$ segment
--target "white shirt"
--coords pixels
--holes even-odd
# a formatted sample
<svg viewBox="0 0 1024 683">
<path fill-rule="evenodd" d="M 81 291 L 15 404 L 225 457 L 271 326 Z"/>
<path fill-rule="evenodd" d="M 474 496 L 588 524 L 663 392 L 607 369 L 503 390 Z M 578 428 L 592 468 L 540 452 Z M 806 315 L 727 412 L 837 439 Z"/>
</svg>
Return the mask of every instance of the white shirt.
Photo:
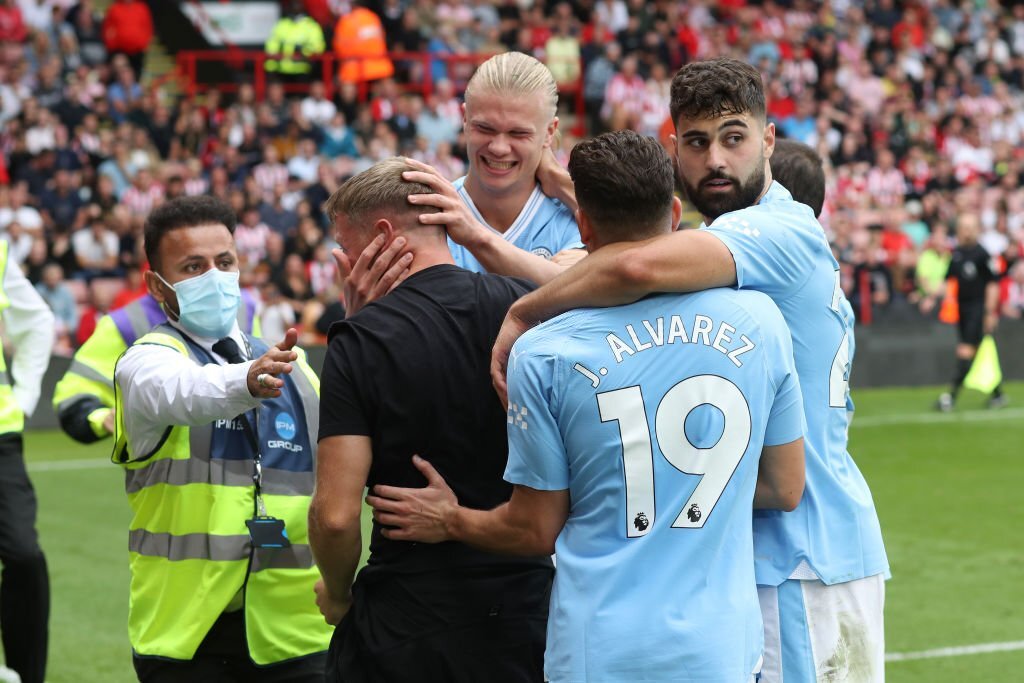
<svg viewBox="0 0 1024 683">
<path fill-rule="evenodd" d="M 231 419 L 258 406 L 261 399 L 251 396 L 247 384 L 247 373 L 253 361 L 231 364 L 212 351 L 212 346 L 219 340 L 200 337 L 186 331 L 188 336 L 212 355 L 221 365 L 201 365 L 172 348 L 159 345 L 132 345 L 116 364 L 115 376 L 124 410 L 124 425 L 131 452 L 137 456 L 149 454 L 155 449 L 169 425 L 201 426 L 219 419 Z M 247 346 L 236 323 L 230 334 L 244 354 Z M 171 326 L 184 331 L 180 324 L 170 321 Z"/>
<path fill-rule="evenodd" d="M 49 307 L 24 275 L 18 266 L 9 260 L 3 274 L 3 288 L 10 305 L 0 313 L 4 324 L 4 337 L 14 348 L 13 359 L 9 369 L 15 399 L 26 416 L 30 416 L 34 411 L 39 399 L 42 379 L 49 363 L 55 336 L 55 318 Z"/>
</svg>

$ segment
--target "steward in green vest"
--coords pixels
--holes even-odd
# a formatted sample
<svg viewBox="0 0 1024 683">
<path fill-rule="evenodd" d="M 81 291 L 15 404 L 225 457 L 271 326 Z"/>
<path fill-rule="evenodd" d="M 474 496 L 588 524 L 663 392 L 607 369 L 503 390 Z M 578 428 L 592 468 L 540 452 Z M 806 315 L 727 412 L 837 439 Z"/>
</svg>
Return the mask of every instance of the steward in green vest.
<svg viewBox="0 0 1024 683">
<path fill-rule="evenodd" d="M 212 197 L 202 196 L 173 199 L 152 212 L 144 225 L 144 242 L 152 270 L 145 274 L 148 290 L 169 318 L 137 341 L 118 359 L 115 371 L 115 443 L 113 460 L 124 468 L 126 490 L 133 514 L 128 536 L 131 583 L 128 630 L 139 680 L 260 680 L 319 681 L 323 678 L 324 656 L 331 633 L 314 603 L 314 586 L 319 576 L 309 547 L 306 516 L 313 487 L 318 421 L 319 381 L 295 345 L 294 329 L 274 348 L 240 331 L 236 318 L 239 304 L 238 263 L 233 236 L 235 217 L 229 206 Z"/>
<path fill-rule="evenodd" d="M 14 261 L 8 261 L 8 241 L 0 239 L 0 318 L 3 324 L 3 345 L 11 350 L 13 357 L 9 374 L 4 354 L 0 352 L 0 560 L 3 566 L 0 593 L 0 625 L 6 666 L 17 673 L 23 683 L 40 683 L 44 682 L 48 645 L 48 623 L 50 596 L 46 559 L 39 544 L 36 530 L 37 500 L 25 466 L 22 434 L 26 416 L 31 415 L 38 403 L 43 376 L 49 363 L 55 332 L 54 314 Z"/>
<path fill-rule="evenodd" d="M 313 64 L 309 58 L 324 54 L 326 45 L 322 28 L 316 21 L 302 11 L 302 2 L 290 2 L 287 13 L 274 25 L 272 32 L 264 46 L 268 58 L 263 65 L 267 72 L 280 74 L 284 76 L 309 76 L 313 71 Z"/>
<path fill-rule="evenodd" d="M 159 304 L 151 295 L 147 294 L 99 319 L 94 333 L 75 353 L 69 367 L 54 389 L 53 408 L 63 430 L 72 438 L 82 443 L 90 443 L 109 437 L 113 431 L 114 409 L 114 368 L 117 360 L 136 340 L 168 319 Z M 260 336 L 255 302 L 243 291 L 243 305 L 238 308 L 238 323 L 242 330 Z"/>
</svg>

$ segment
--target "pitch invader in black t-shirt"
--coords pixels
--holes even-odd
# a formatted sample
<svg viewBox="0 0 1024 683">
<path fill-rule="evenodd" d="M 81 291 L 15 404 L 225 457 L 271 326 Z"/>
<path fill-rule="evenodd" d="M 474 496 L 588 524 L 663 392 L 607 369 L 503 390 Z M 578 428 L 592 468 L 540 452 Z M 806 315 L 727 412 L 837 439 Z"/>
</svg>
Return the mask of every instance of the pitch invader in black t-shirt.
<svg viewBox="0 0 1024 683">
<path fill-rule="evenodd" d="M 998 323 L 999 274 L 991 256 L 978 242 L 980 227 L 979 218 L 972 213 L 959 216 L 956 227 L 958 246 L 953 250 L 946 278 L 956 280 L 959 315 L 958 326 L 958 344 L 956 348 L 956 368 L 950 392 L 940 394 L 936 407 L 945 413 L 954 409 L 957 396 L 970 369 L 984 335 L 993 333 Z M 1005 406 L 1006 399 L 1001 390 L 1001 386 L 996 386 L 987 402 L 990 409 Z"/>
<path fill-rule="evenodd" d="M 506 413 L 492 387 L 489 374 L 490 349 L 510 304 L 533 287 L 527 281 L 466 271 L 453 265 L 443 226 L 422 225 L 417 218 L 424 209 L 408 204 L 407 195 L 432 191 L 427 186 L 402 180 L 402 172 L 412 168 L 404 159 L 384 160 L 345 183 L 325 205 L 335 224 L 338 240 L 352 261 L 367 249 L 393 253 L 404 249 L 408 276 L 392 291 L 331 328 L 323 374 L 316 489 L 310 510 L 310 543 L 323 576 L 316 598 L 327 621 L 338 625 L 329 652 L 328 681 L 543 681 L 543 656 L 549 595 L 553 571 L 550 558 L 493 555 L 459 543 L 419 544 L 385 539 L 374 522 L 368 565 L 355 577 L 361 549 L 360 517 L 364 487 L 377 485 L 424 486 L 426 482 L 412 464 L 411 455 L 420 454 L 445 476 L 463 505 L 488 510 L 510 499 L 511 486 L 502 479 L 507 458 Z"/>
</svg>

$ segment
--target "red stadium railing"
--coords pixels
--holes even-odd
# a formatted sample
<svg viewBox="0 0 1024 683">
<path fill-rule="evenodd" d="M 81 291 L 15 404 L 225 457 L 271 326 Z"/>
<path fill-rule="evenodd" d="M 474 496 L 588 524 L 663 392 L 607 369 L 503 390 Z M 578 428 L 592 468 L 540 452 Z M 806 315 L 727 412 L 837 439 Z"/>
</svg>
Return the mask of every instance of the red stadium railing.
<svg viewBox="0 0 1024 683">
<path fill-rule="evenodd" d="M 252 83 L 258 99 L 263 99 L 269 79 L 276 75 L 266 70 L 265 61 L 274 57 L 260 50 L 245 50 L 233 48 L 218 50 L 182 50 L 176 56 L 178 73 L 183 82 L 183 91 L 189 96 L 213 88 L 229 93 L 236 92 L 242 82 Z M 443 71 L 455 87 L 457 92 L 462 92 L 475 67 L 492 55 L 488 53 L 458 54 L 437 54 L 422 52 L 392 52 L 388 55 L 396 67 L 396 71 L 413 76 L 399 86 L 405 91 L 427 96 L 433 92 L 435 85 L 434 70 Z M 344 61 L 330 52 L 310 58 L 314 68 L 310 78 L 323 81 L 328 99 L 333 96 L 337 88 L 337 75 Z M 581 136 L 585 129 L 585 106 L 581 76 L 573 83 L 559 85 L 560 96 L 572 103 L 571 107 L 576 117 L 576 125 L 572 132 Z M 232 80 L 221 80 L 199 77 L 203 64 L 218 64 L 226 66 L 233 76 Z M 284 86 L 286 93 L 301 94 L 309 91 L 309 82 L 285 82 Z M 370 96 L 367 81 L 359 80 L 359 98 L 364 101 Z M 361 69 L 361 60 L 351 60 L 358 63 Z"/>
</svg>

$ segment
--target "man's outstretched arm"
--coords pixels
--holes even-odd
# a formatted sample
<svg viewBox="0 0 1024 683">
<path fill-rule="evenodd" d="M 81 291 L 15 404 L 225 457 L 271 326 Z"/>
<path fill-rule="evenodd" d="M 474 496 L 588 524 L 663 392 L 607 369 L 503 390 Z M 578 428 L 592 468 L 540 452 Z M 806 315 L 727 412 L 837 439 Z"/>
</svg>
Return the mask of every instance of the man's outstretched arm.
<svg viewBox="0 0 1024 683">
<path fill-rule="evenodd" d="M 515 302 L 508 313 L 497 338 L 492 355 L 492 378 L 503 397 L 506 391 L 505 374 L 509 352 L 516 339 L 533 326 L 571 309 L 586 307 L 607 307 L 628 304 L 654 292 L 686 292 L 733 285 L 736 281 L 735 262 L 727 246 L 712 234 L 699 230 L 684 230 L 643 241 L 610 244 L 601 248 L 545 285 Z"/>
<path fill-rule="evenodd" d="M 568 516 L 569 504 L 568 490 L 544 491 L 516 485 L 510 501 L 488 511 L 460 507 L 454 493 L 433 467 L 420 457 L 414 455 L 413 464 L 426 477 L 428 484 L 425 488 L 405 488 L 377 485 L 365 500 L 373 507 L 375 521 L 387 527 L 381 531 L 389 539 L 435 543 L 450 540 L 459 541 L 490 552 L 518 555 L 546 555 L 554 552 L 554 543 Z"/>
</svg>

